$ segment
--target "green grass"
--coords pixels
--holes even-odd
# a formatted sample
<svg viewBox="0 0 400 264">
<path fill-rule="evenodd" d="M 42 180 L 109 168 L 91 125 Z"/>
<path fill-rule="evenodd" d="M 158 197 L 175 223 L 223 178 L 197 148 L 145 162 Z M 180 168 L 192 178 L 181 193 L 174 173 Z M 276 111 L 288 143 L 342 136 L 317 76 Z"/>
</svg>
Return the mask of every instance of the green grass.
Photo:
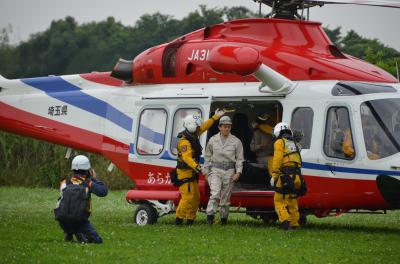
<svg viewBox="0 0 400 264">
<path fill-rule="evenodd" d="M 36 189 L 9 187 L 0 187 L 0 263 L 156 263 L 400 263 L 400 211 L 389 212 L 385 215 L 358 215 L 350 214 L 339 217 L 319 219 L 309 216 L 307 228 L 291 232 L 283 232 L 276 226 L 266 227 L 261 222 L 241 214 L 232 214 L 226 227 L 217 226 L 206 227 L 204 214 L 200 214 L 194 227 L 175 227 L 173 214 L 159 219 L 158 223 L 152 226 L 139 227 L 132 223 L 134 207 L 125 202 L 125 191 L 112 192 L 105 198 L 93 197 L 93 212 L 91 221 L 105 241 L 100 245 L 85 245 L 64 242 L 62 232 L 54 219 L 52 211 L 59 191 L 51 189 Z"/>
</svg>

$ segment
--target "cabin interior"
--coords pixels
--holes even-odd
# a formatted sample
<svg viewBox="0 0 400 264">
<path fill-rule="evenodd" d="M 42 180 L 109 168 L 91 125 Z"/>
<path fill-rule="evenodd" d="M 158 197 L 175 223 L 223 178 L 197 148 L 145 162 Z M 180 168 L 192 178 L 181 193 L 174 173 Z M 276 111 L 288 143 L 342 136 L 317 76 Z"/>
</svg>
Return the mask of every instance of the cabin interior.
<svg viewBox="0 0 400 264">
<path fill-rule="evenodd" d="M 226 114 L 232 119 L 232 126 L 231 133 L 241 140 L 243 146 L 245 163 L 244 163 L 243 172 L 238 182 L 235 184 L 234 191 L 247 190 L 267 190 L 271 189 L 269 182 L 270 182 L 270 175 L 266 164 L 257 163 L 257 158 L 255 153 L 251 151 L 250 145 L 253 138 L 254 132 L 257 128 L 257 117 L 263 114 L 268 114 L 271 118 L 270 126 L 273 128 L 274 125 L 282 119 L 282 107 L 279 101 L 274 100 L 268 101 L 245 101 L 229 102 L 216 102 L 212 103 L 210 111 L 212 116 L 217 108 L 225 108 Z M 208 130 L 207 143 L 210 137 L 211 137 L 219 132 L 218 125 L 218 121 Z M 273 153 L 273 143 L 269 147 Z"/>
</svg>

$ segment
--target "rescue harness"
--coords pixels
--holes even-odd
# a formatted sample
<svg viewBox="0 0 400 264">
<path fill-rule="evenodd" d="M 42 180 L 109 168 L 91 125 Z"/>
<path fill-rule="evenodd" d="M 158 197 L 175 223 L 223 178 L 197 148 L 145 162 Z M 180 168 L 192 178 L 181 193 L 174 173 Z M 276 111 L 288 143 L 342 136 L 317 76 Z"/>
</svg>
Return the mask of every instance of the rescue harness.
<svg viewBox="0 0 400 264">
<path fill-rule="evenodd" d="M 290 164 L 293 166 L 287 165 L 289 166 L 283 166 L 280 170 L 281 187 L 275 187 L 276 192 L 284 195 L 287 194 L 293 194 L 296 196 L 290 198 L 296 198 L 299 196 L 304 196 L 307 191 L 307 187 L 304 178 L 301 173 L 301 167 L 302 163 L 299 146 L 293 141 L 292 137 L 282 137 L 284 144 L 285 153 L 283 156 L 283 160 L 287 160 L 286 164 Z M 296 189 L 294 183 L 297 175 L 300 179 L 300 187 Z M 291 158 L 294 155 L 299 155 L 300 163 Z"/>
</svg>

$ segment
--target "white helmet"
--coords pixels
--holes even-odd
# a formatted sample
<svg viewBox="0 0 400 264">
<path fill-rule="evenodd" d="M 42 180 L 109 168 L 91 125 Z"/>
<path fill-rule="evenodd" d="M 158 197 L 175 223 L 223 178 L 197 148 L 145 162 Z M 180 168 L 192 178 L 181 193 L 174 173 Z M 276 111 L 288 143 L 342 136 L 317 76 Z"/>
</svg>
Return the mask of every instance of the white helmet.
<svg viewBox="0 0 400 264">
<path fill-rule="evenodd" d="M 281 132 L 281 131 L 286 130 L 290 131 L 291 133 L 291 130 L 288 124 L 284 122 L 281 122 L 277 124 L 276 125 L 273 130 L 273 133 L 275 137 L 279 137 Z"/>
<path fill-rule="evenodd" d="M 191 115 L 186 116 L 184 120 L 183 126 L 191 133 L 192 133 L 196 132 L 197 128 L 197 127 L 201 126 L 202 122 L 202 120 L 200 116 L 195 114 L 191 114 Z"/>
<path fill-rule="evenodd" d="M 89 170 L 91 169 L 91 165 L 89 160 L 86 156 L 82 155 L 77 155 L 79 156 L 74 157 L 72 161 L 71 170 Z"/>
</svg>

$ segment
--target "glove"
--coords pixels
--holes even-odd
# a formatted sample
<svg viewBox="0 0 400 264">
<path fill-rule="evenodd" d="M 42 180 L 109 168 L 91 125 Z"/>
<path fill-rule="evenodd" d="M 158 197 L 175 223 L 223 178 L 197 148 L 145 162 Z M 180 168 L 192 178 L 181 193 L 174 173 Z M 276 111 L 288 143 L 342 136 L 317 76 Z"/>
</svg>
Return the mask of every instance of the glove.
<svg viewBox="0 0 400 264">
<path fill-rule="evenodd" d="M 271 177 L 270 184 L 272 188 L 275 187 L 275 181 L 273 177 Z"/>
<path fill-rule="evenodd" d="M 195 170 L 196 173 L 201 174 L 202 174 L 202 170 L 201 165 L 198 165 Z"/>
<path fill-rule="evenodd" d="M 219 116 L 217 117 L 219 118 L 225 114 L 225 112 L 222 108 L 221 111 L 218 107 L 215 111 L 215 115 Z"/>
</svg>

